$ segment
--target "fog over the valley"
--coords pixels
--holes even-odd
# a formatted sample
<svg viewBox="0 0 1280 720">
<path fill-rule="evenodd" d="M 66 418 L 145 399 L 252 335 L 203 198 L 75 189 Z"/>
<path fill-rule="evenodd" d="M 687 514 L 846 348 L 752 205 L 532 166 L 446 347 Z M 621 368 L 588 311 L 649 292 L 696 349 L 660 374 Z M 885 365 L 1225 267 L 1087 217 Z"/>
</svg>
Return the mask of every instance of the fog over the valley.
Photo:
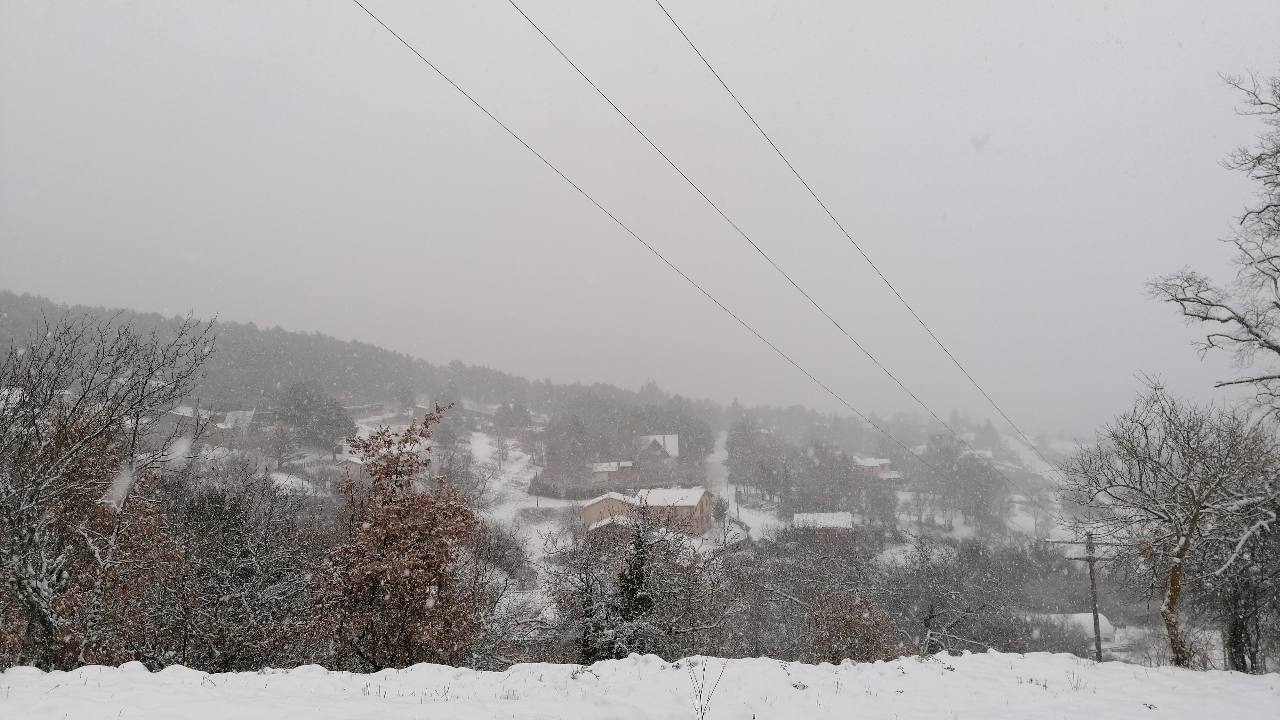
<svg viewBox="0 0 1280 720">
<path fill-rule="evenodd" d="M 202 315 L 357 338 L 441 362 L 458 359 L 533 377 L 639 385 L 648 378 L 682 394 L 757 403 L 839 406 L 675 275 L 490 121 L 350 2 L 3 2 L 0 6 L 0 288 L 41 294 L 58 301 Z M 1212 382 L 1232 371 L 1223 357 L 1199 358 L 1177 312 L 1145 296 L 1145 280 L 1190 265 L 1225 280 L 1229 252 L 1219 244 L 1252 192 L 1244 177 L 1220 167 L 1228 151 L 1257 137 L 1258 124 L 1232 113 L 1237 99 L 1217 73 L 1274 72 L 1280 13 L 1275 1 L 1239 2 L 929 4 L 672 0 L 664 3 L 875 262 L 976 377 L 1031 432 L 1084 432 L 1129 404 L 1140 373 L 1162 374 L 1180 395 L 1215 398 Z M 507 2 L 369 0 L 370 9 L 682 269 L 862 410 L 886 413 L 914 408 L 913 403 L 757 255 L 594 93 Z M 526 0 L 519 4 L 752 238 L 923 399 L 942 413 L 994 414 L 824 215 L 652 2 Z"/>
</svg>

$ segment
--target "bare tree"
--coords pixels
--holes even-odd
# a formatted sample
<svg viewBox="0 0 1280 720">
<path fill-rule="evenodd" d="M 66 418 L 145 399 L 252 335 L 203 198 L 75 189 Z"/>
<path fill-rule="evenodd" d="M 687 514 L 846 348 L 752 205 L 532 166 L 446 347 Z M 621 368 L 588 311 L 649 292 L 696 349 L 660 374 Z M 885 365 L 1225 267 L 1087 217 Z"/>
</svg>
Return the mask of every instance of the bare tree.
<svg viewBox="0 0 1280 720">
<path fill-rule="evenodd" d="M 1199 346 L 1202 354 L 1219 349 L 1231 353 L 1239 366 L 1247 369 L 1242 375 L 1217 382 L 1218 387 L 1240 386 L 1252 388 L 1256 402 L 1274 416 L 1280 416 L 1280 75 L 1264 79 L 1251 75 L 1247 77 L 1226 77 L 1226 83 L 1242 95 L 1240 114 L 1261 119 L 1264 127 L 1256 145 L 1236 149 L 1224 164 L 1256 182 L 1257 196 L 1239 217 L 1237 230 L 1227 241 L 1234 249 L 1235 280 L 1222 285 L 1190 268 L 1158 279 L 1149 285 L 1153 296 L 1177 305 L 1188 322 L 1208 328 Z M 1266 604 L 1249 602 L 1247 596 L 1259 587 L 1256 567 L 1253 577 L 1223 577 L 1216 571 L 1206 595 L 1224 623 L 1224 641 L 1230 666 L 1238 670 L 1253 671 L 1258 668 L 1258 649 L 1263 641 L 1257 630 L 1258 617 L 1241 615 L 1242 606 L 1266 613 Z M 1257 549 L 1269 546 L 1255 533 L 1243 536 L 1238 546 L 1220 549 L 1221 559 L 1204 563 L 1221 567 L 1224 561 L 1235 563 L 1243 553 L 1250 564 L 1268 556 Z M 1255 529 L 1260 531 L 1274 521 L 1274 512 L 1254 518 Z"/>
<path fill-rule="evenodd" d="M 36 330 L 27 346 L 12 349 L 0 365 L 0 571 L 4 585 L 29 620 L 24 646 L 29 660 L 44 667 L 84 660 L 94 645 L 103 599 L 104 578 L 123 561 L 118 555 L 135 480 L 184 459 L 204 421 L 196 410 L 165 423 L 160 420 L 191 392 L 212 349 L 212 325 L 186 320 L 170 335 L 138 334 L 130 325 L 84 318 L 64 318 Z"/>
<path fill-rule="evenodd" d="M 214 673 L 286 666 L 325 660 L 318 652 L 328 638 L 316 616 L 313 571 L 324 552 L 310 497 L 279 488 L 249 461 L 232 461 L 205 466 L 191 476 L 175 475 L 163 496 L 169 531 L 178 541 L 170 573 L 154 586 L 144 613 L 149 623 L 159 626 L 163 633 L 153 649 L 142 639 L 134 639 L 130 654 L 162 665 L 172 661 Z"/>
<path fill-rule="evenodd" d="M 534 575 L 517 526 L 496 522 L 484 522 L 476 536 L 464 545 L 461 560 L 462 592 L 469 598 L 466 602 L 482 609 L 483 615 L 482 629 L 472 641 L 470 666 L 485 669 L 502 669 L 514 663 L 536 661 L 541 658 L 536 649 L 546 624 L 545 616 L 549 600 L 523 589 L 534 581 Z"/>
<path fill-rule="evenodd" d="M 1102 429 L 1096 446 L 1082 449 L 1064 464 L 1063 500 L 1080 508 L 1074 527 L 1126 545 L 1145 557 L 1152 571 L 1162 576 L 1163 600 L 1160 611 L 1167 633 L 1173 663 L 1188 666 L 1193 654 L 1180 623 L 1179 612 L 1189 565 L 1210 553 L 1222 552 L 1221 564 L 1210 572 L 1220 575 L 1233 567 L 1250 540 L 1268 531 L 1276 519 L 1277 489 L 1272 479 L 1278 463 L 1267 427 L 1243 411 L 1195 407 L 1171 397 L 1163 388 L 1154 385 L 1130 410 Z"/>
<path fill-rule="evenodd" d="M 1190 268 L 1157 279 L 1148 286 L 1154 297 L 1177 305 L 1187 321 L 1208 327 L 1204 340 L 1197 344 L 1202 353 L 1221 349 L 1232 353 L 1243 368 L 1260 359 L 1266 367 L 1218 382 L 1216 386 L 1251 386 L 1259 402 L 1274 412 L 1280 413 L 1280 75 L 1263 80 L 1252 76 L 1248 78 L 1228 77 L 1225 81 L 1244 96 L 1240 114 L 1262 118 L 1265 128 L 1256 146 L 1237 149 L 1228 159 L 1225 166 L 1243 173 L 1258 186 L 1257 199 L 1240 217 L 1236 233 L 1225 241 L 1234 247 L 1235 280 L 1223 285 Z"/>
</svg>

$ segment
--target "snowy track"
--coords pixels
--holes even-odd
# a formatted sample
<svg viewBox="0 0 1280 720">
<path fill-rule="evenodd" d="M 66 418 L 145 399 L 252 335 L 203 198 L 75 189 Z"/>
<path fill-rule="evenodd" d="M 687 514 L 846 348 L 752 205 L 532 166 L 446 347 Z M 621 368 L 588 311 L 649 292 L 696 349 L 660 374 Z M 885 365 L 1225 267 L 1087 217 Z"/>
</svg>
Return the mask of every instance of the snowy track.
<svg viewBox="0 0 1280 720">
<path fill-rule="evenodd" d="M 331 672 L 313 666 L 287 671 L 210 675 L 175 666 L 153 675 L 135 663 L 118 668 L 96 667 L 47 674 L 23 667 L 0 674 L 0 717 L 39 720 L 69 718 L 134 720 L 164 718 L 256 720 L 294 718 L 301 720 L 427 718 L 474 720 L 493 718 L 600 720 L 612 718 L 694 718 L 694 687 L 705 681 L 708 693 L 725 667 L 705 718 L 712 720 L 847 718 L 1186 718 L 1276 717 L 1280 712 L 1280 677 L 1146 668 L 1118 663 L 1095 664 L 1067 655 L 1034 654 L 1023 656 L 992 653 L 925 660 L 905 659 L 886 663 L 807 666 L 762 659 L 724 661 L 713 659 L 668 663 L 651 656 L 595 664 L 587 672 L 568 665 L 521 665 L 503 673 L 486 673 L 429 665 L 365 675 Z"/>
</svg>

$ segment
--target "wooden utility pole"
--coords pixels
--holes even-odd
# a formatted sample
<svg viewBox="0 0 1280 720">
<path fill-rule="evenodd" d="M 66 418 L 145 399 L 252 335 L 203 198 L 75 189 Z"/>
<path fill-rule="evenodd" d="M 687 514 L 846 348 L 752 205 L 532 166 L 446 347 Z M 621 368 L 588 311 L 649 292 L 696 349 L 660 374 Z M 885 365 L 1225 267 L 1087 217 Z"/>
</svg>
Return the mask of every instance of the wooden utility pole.
<svg viewBox="0 0 1280 720">
<path fill-rule="evenodd" d="M 1094 541 L 1092 532 L 1087 532 L 1086 537 L 1086 554 L 1085 558 L 1088 567 L 1093 628 L 1095 645 L 1095 661 L 1102 662 L 1102 652 L 1100 632 L 1100 624 L 1098 606 L 1095 567 L 1096 558 L 1094 551 Z"/>
<path fill-rule="evenodd" d="M 1112 559 L 1114 558 L 1098 557 L 1095 552 L 1095 544 L 1101 544 L 1112 546 L 1122 546 L 1122 543 L 1095 543 L 1092 532 L 1086 532 L 1085 547 L 1086 554 L 1082 556 L 1067 556 L 1068 559 L 1086 562 L 1088 569 L 1093 630 L 1094 638 L 1095 661 L 1102 662 L 1102 651 L 1095 563 Z M 1078 545 L 1076 541 L 1041 540 L 1043 543 Z"/>
</svg>

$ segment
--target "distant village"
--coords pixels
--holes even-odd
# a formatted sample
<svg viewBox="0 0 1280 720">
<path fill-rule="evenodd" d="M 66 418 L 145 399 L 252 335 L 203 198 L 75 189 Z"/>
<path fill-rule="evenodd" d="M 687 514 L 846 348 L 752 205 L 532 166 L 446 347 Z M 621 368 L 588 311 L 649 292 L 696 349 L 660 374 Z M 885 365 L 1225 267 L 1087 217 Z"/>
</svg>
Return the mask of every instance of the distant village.
<svg viewBox="0 0 1280 720">
<path fill-rule="evenodd" d="M 870 521 L 855 499 L 879 493 L 892 497 L 908 497 L 915 489 L 892 458 L 848 456 L 844 487 L 801 503 L 805 506 L 780 517 L 775 503 L 762 502 L 749 485 L 714 484 L 705 467 L 707 457 L 682 456 L 680 433 L 638 434 L 610 457 L 595 456 L 575 466 L 542 467 L 548 461 L 549 416 L 519 411 L 516 425 L 501 416 L 510 406 L 461 402 L 448 412 L 433 453 L 449 462 L 455 449 L 470 453 L 466 432 L 485 432 L 501 444 L 504 456 L 512 446 L 525 448 L 537 464 L 527 487 L 528 497 L 573 501 L 583 533 L 625 535 L 639 522 L 693 537 L 706 536 L 724 542 L 740 542 L 750 537 L 749 528 L 731 508 L 763 504 L 778 527 L 837 539 Z M 305 492 L 329 493 L 340 479 L 362 472 L 362 462 L 339 436 L 329 444 L 309 442 L 305 432 L 289 422 L 307 425 L 310 419 L 280 408 L 209 411 L 183 404 L 150 421 L 157 436 L 200 435 L 199 457 L 218 460 L 239 454 L 257 458 L 281 486 Z M 346 429 L 366 431 L 377 424 L 404 425 L 412 418 L 436 410 L 433 403 L 418 403 L 407 409 L 388 402 L 341 405 L 342 418 L 359 418 Z M 992 451 L 969 449 L 963 455 L 991 461 Z M 768 430 L 751 431 L 766 445 L 776 440 Z M 929 448 L 921 444 L 912 450 L 924 454 Z M 471 463 L 448 462 L 449 467 Z M 340 420 L 330 432 L 345 425 Z"/>
</svg>

